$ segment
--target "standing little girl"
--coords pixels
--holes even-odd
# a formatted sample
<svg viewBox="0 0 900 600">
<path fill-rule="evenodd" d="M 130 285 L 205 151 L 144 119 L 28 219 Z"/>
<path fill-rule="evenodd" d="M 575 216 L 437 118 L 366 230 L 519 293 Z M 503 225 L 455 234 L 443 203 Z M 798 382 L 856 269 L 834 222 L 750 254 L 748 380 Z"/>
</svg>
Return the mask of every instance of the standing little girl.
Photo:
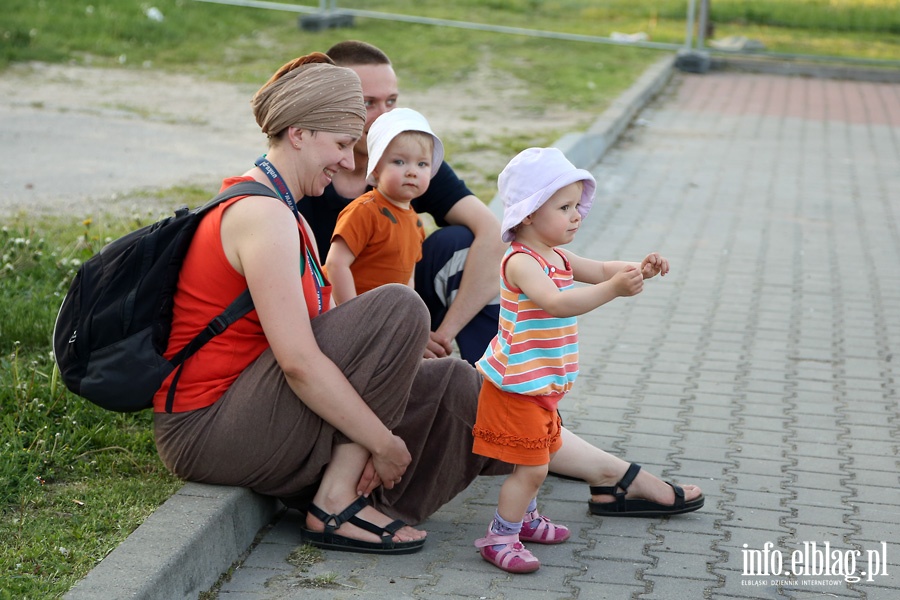
<svg viewBox="0 0 900 600">
<path fill-rule="evenodd" d="M 564 542 L 571 534 L 566 527 L 555 524 L 538 512 L 536 495 L 548 472 L 550 463 L 561 442 L 557 404 L 571 388 L 578 373 L 577 317 L 621 296 L 640 294 L 644 279 L 669 272 L 668 261 L 653 252 L 640 263 L 616 261 L 601 262 L 583 258 L 557 247 L 571 242 L 592 205 L 596 182 L 590 173 L 574 166 L 555 148 L 530 148 L 517 155 L 501 173 L 497 184 L 504 203 L 502 241 L 513 242 L 501 262 L 501 306 L 498 333 L 476 365 L 485 378 L 479 398 L 473 452 L 514 464 L 515 470 L 503 483 L 496 512 L 485 537 L 475 541 L 483 558 L 509 573 L 525 573 L 537 570 L 541 563 L 520 542 L 551 544 Z M 574 281 L 592 284 L 575 288 Z"/>
</svg>

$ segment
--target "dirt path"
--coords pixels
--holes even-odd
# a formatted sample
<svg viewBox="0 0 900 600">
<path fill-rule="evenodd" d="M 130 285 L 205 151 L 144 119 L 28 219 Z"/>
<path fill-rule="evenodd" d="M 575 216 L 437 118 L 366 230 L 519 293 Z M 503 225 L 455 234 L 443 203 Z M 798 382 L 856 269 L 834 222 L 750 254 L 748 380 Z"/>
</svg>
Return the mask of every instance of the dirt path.
<svg viewBox="0 0 900 600">
<path fill-rule="evenodd" d="M 236 85 L 153 71 L 105 69 L 65 65 L 19 64 L 0 74 L 0 218 L 22 211 L 34 214 L 61 213 L 84 217 L 103 210 L 129 213 L 155 209 L 166 200 L 152 198 L 145 192 L 187 183 L 208 187 L 213 192 L 223 176 L 243 172 L 265 148 L 265 141 L 250 113 L 249 101 L 257 86 Z M 492 139 L 520 134 L 570 131 L 587 121 L 591 115 L 550 110 L 539 116 L 527 107 L 527 92 L 516 82 L 490 72 L 477 72 L 464 84 L 401 95 L 401 104 L 422 110 L 440 136 L 461 149 L 447 158 L 474 189 L 492 190 L 490 175 L 498 172 L 510 157 L 483 147 Z"/>
</svg>

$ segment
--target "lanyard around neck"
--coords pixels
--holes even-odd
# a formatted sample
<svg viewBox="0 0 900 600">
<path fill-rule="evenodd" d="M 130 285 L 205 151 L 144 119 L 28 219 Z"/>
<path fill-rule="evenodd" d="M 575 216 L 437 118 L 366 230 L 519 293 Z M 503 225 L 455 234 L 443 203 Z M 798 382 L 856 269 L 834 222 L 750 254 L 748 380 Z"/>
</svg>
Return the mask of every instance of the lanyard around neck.
<svg viewBox="0 0 900 600">
<path fill-rule="evenodd" d="M 283 178 L 275 167 L 267 160 L 265 154 L 255 161 L 255 165 L 263 171 L 269 179 L 285 204 L 292 210 L 296 219 L 300 222 L 300 217 L 296 202 L 293 197 Z"/>
</svg>

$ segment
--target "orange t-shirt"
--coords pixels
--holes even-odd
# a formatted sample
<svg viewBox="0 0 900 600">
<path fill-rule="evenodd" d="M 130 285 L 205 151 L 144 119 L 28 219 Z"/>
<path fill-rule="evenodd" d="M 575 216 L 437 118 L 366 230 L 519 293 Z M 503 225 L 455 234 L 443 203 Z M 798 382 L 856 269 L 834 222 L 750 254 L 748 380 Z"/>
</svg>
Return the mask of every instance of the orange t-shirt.
<svg viewBox="0 0 900 600">
<path fill-rule="evenodd" d="M 227 208 L 247 196 L 243 196 L 225 202 L 209 212 L 200 222 L 182 266 L 174 299 L 172 327 L 165 358 L 171 358 L 188 343 L 248 287 L 246 280 L 229 262 L 222 247 L 221 230 L 222 216 Z M 269 347 L 255 308 L 219 335 L 214 337 L 184 364 L 173 403 L 173 412 L 183 412 L 206 407 L 215 403 L 245 369 Z M 321 273 L 302 227 L 298 222 L 303 245 L 302 279 L 306 304 L 305 308 L 311 319 L 328 309 L 331 285 L 324 278 L 317 280 Z M 154 411 L 163 413 L 173 372 L 154 396 Z M 225 180 L 222 190 L 251 177 L 234 177 Z M 322 289 L 323 306 L 320 311 L 317 289 Z"/>
<path fill-rule="evenodd" d="M 377 287 L 390 283 L 409 284 L 416 264 L 422 257 L 422 244 L 425 238 L 425 231 L 421 219 L 414 209 L 405 210 L 394 205 L 376 190 L 371 190 L 356 199 L 341 211 L 332 238 L 341 237 L 356 257 L 351 267 L 357 294 L 361 294 Z"/>
</svg>

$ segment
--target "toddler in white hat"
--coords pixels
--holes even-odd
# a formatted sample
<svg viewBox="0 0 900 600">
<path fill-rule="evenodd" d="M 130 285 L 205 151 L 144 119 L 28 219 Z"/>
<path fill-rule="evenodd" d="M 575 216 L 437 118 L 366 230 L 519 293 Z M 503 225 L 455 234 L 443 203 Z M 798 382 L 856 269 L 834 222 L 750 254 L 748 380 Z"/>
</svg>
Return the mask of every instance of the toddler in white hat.
<svg viewBox="0 0 900 600">
<path fill-rule="evenodd" d="M 501 238 L 511 244 L 501 263 L 501 307 L 498 333 L 475 366 L 484 376 L 474 428 L 474 453 L 517 465 L 502 487 L 499 502 L 486 536 L 475 541 L 483 559 L 510 573 L 524 573 L 538 570 L 541 562 L 521 543 L 554 544 L 565 542 L 571 534 L 566 527 L 555 524 L 538 511 L 537 494 L 546 476 L 551 458 L 562 446 L 561 425 L 557 405 L 569 391 L 578 373 L 578 344 L 577 317 L 619 297 L 641 293 L 644 279 L 669 272 L 668 260 L 653 252 L 640 263 L 617 261 L 601 262 L 583 258 L 559 247 L 572 241 L 591 207 L 597 183 L 589 172 L 575 167 L 556 148 L 530 148 L 515 156 L 499 175 L 498 186 L 504 205 Z M 575 281 L 590 285 L 576 287 Z M 600 508 L 606 503 L 590 503 Z"/>
<path fill-rule="evenodd" d="M 421 258 L 425 231 L 420 218 L 410 203 L 425 192 L 443 160 L 443 144 L 433 132 L 424 116 L 410 108 L 396 108 L 378 117 L 373 123 L 367 136 L 368 156 L 367 183 L 375 187 L 353 201 L 340 213 L 332 237 L 325 268 L 333 287 L 333 297 L 338 304 L 377 287 L 390 283 L 399 283 L 413 287 L 415 265 Z"/>
</svg>

